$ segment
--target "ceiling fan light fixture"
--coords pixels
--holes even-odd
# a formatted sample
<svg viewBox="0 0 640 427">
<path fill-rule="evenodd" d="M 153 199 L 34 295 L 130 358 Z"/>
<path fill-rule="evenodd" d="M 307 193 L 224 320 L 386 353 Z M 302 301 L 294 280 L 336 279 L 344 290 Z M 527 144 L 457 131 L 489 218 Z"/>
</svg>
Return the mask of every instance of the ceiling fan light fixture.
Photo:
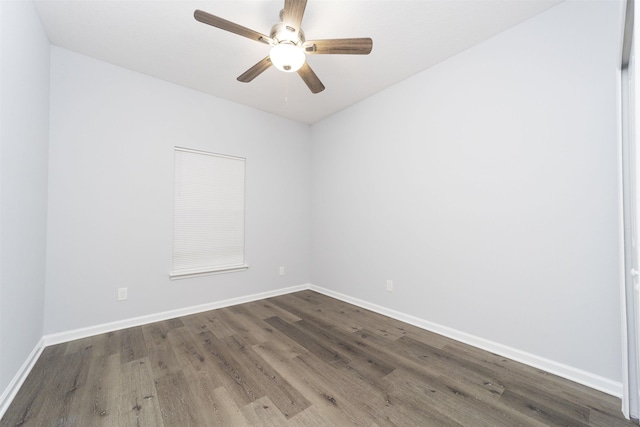
<svg viewBox="0 0 640 427">
<path fill-rule="evenodd" d="M 297 72 L 312 93 L 321 93 L 325 88 L 321 81 L 309 65 L 305 63 L 307 53 L 316 55 L 329 54 L 341 54 L 366 55 L 371 53 L 373 42 L 370 38 L 349 38 L 306 41 L 301 25 L 307 0 L 284 0 L 284 8 L 280 14 L 280 22 L 271 27 L 270 37 L 255 31 L 201 10 L 194 11 L 194 18 L 200 22 L 271 46 L 270 54 L 251 67 L 236 79 L 241 82 L 246 83 L 250 82 L 273 65 L 282 72 Z"/>
<path fill-rule="evenodd" d="M 292 43 L 282 42 L 272 47 L 269 53 L 272 64 L 278 69 L 284 72 L 296 72 L 301 68 L 305 61 L 305 54 L 303 49 L 299 46 Z"/>
</svg>

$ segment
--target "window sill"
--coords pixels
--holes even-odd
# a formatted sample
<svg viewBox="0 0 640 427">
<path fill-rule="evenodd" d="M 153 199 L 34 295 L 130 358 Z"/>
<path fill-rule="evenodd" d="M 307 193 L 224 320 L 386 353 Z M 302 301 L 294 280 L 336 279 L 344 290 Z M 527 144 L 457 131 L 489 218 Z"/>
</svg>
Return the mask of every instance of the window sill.
<svg viewBox="0 0 640 427">
<path fill-rule="evenodd" d="M 171 272 L 169 276 L 170 276 L 171 280 L 176 280 L 195 277 L 210 275 L 244 271 L 249 268 L 249 265 L 244 264 L 242 265 L 228 266 L 207 270 L 189 271 Z"/>
</svg>

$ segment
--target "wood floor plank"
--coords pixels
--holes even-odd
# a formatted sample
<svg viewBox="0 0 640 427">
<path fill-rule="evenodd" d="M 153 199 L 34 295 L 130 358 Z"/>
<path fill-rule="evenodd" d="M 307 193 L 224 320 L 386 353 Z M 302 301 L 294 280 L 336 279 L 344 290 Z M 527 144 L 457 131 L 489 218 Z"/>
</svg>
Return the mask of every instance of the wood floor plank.
<svg viewBox="0 0 640 427">
<path fill-rule="evenodd" d="M 248 307 L 244 305 L 232 307 L 232 311 L 236 316 L 241 317 L 248 327 L 254 330 L 255 337 L 258 342 L 275 341 L 273 340 L 284 341 L 288 341 L 282 336 L 274 337 L 274 335 L 281 335 L 279 331 L 273 329 L 271 325 L 266 322 L 265 319 L 258 316 Z M 287 318 L 291 318 L 296 317 L 291 315 Z M 279 311 L 282 313 L 287 313 L 283 311 Z"/>
<path fill-rule="evenodd" d="M 202 333 L 213 333 L 216 338 L 222 338 L 233 335 L 236 333 L 225 324 L 225 323 L 220 320 L 218 310 L 210 311 L 187 316 L 181 318 L 185 326 L 187 326 L 194 335 Z"/>
<path fill-rule="evenodd" d="M 314 404 L 314 405 L 297 414 L 289 420 L 289 425 L 294 425 L 298 427 L 324 427 L 330 425 L 330 426 L 353 425 L 357 425 L 357 424 L 350 422 L 343 418 L 338 422 L 327 418 L 327 409 L 322 409 Z M 378 426 L 375 423 L 369 426 Z"/>
<path fill-rule="evenodd" d="M 319 358 L 328 363 L 346 365 L 351 361 L 344 355 L 318 342 L 314 336 L 296 327 L 295 324 L 290 324 L 277 317 L 274 317 L 264 320 L 299 345 L 305 348 Z"/>
<path fill-rule="evenodd" d="M 373 352 L 377 357 L 387 361 L 395 366 L 396 369 L 400 369 L 411 375 L 418 377 L 423 377 L 434 380 L 442 376 L 442 371 L 436 366 L 421 361 L 406 357 L 401 353 L 397 351 L 396 341 L 391 340 L 379 335 L 363 329 L 353 334 L 357 345 L 361 347 L 367 348 L 369 352 Z M 485 388 L 487 385 L 483 377 L 480 381 L 476 380 L 474 383 L 481 383 Z M 500 394 L 502 390 L 492 388 L 488 393 L 496 393 Z M 464 379 L 469 379 L 467 375 Z"/>
<path fill-rule="evenodd" d="M 395 364 L 384 358 L 379 357 L 379 354 L 371 348 L 358 342 L 356 336 L 331 328 L 323 328 L 303 320 L 295 323 L 296 326 L 317 338 L 317 340 L 322 342 L 329 348 L 346 355 L 350 360 L 350 366 L 358 366 L 360 372 L 367 372 L 375 376 L 383 376 L 388 374 L 395 369 Z"/>
<path fill-rule="evenodd" d="M 117 426 L 119 422 L 118 417 L 118 397 L 122 390 L 119 374 L 120 364 L 120 355 L 116 353 L 109 355 L 93 357 L 90 362 L 86 385 L 78 398 L 73 400 L 69 410 L 70 414 L 76 414 L 78 425 L 107 426 Z"/>
<path fill-rule="evenodd" d="M 402 408 L 404 413 L 413 420 L 410 425 L 430 425 L 454 427 L 459 427 L 463 425 L 448 415 L 448 411 L 444 410 L 438 403 L 424 396 L 423 390 L 417 390 L 413 383 L 409 383 L 404 381 L 395 374 L 390 375 L 383 380 L 388 381 L 387 390 L 389 401 Z"/>
<path fill-rule="evenodd" d="M 354 383 L 352 387 L 364 384 L 371 384 L 372 388 L 378 392 L 377 398 L 381 398 L 386 406 L 395 406 L 399 409 L 395 411 L 388 421 L 402 425 L 409 423 L 419 425 L 426 422 L 431 423 L 436 422 L 440 425 L 455 425 L 454 421 L 442 415 L 438 418 L 434 416 L 438 412 L 422 412 L 415 409 L 419 407 L 406 408 L 406 400 L 397 398 L 392 394 L 393 387 L 377 375 L 366 368 L 387 365 L 392 366 L 385 354 L 370 347 L 359 341 L 356 334 L 349 334 L 334 330 L 326 331 L 314 330 L 314 335 L 324 340 L 328 340 L 345 351 L 352 360 L 346 370 L 341 370 L 346 379 L 350 377 Z M 413 378 L 420 378 L 424 380 L 437 381 L 435 375 L 429 374 L 428 370 L 417 368 L 409 362 L 400 363 L 396 362 L 396 366 L 400 367 Z M 395 368 L 377 372 L 388 376 Z M 446 387 L 441 387 L 440 391 L 447 392 L 452 391 Z M 304 320 L 296 323 L 296 325 L 304 324 Z M 398 419 L 398 415 L 402 413 L 403 417 Z M 361 363 L 353 363 L 357 360 Z"/>
<path fill-rule="evenodd" d="M 155 380 L 155 387 L 157 391 L 158 399 L 162 421 L 164 426 L 176 426 L 193 427 L 206 425 L 198 407 L 198 400 L 193 396 L 187 380 L 182 372 L 178 372 L 169 374 Z M 155 425 L 153 424 L 144 424 L 147 425 Z"/>
<path fill-rule="evenodd" d="M 501 397 L 501 401 L 511 407 L 516 409 L 531 419 L 540 421 L 546 425 L 569 425 L 579 427 L 583 427 L 588 426 L 589 413 L 584 414 L 580 414 L 580 419 L 573 418 L 569 416 L 565 415 L 564 411 L 559 411 L 544 404 L 532 401 L 528 396 L 523 396 L 513 392 L 510 390 L 506 390 Z"/>
<path fill-rule="evenodd" d="M 246 343 L 238 336 L 233 336 L 224 339 L 229 349 L 235 356 L 235 358 L 244 369 L 247 375 L 251 377 L 255 382 L 259 384 L 262 396 L 268 396 L 273 403 L 281 412 L 285 418 L 289 418 L 308 407 L 310 403 L 307 399 L 294 388 L 275 370 L 267 363 Z"/>
<path fill-rule="evenodd" d="M 518 384 L 507 382 L 507 389 L 501 396 L 501 401 L 515 402 L 518 408 L 525 408 L 539 412 L 553 412 L 556 418 L 564 417 L 584 423 L 588 423 L 590 416 L 590 410 L 587 406 L 578 404 L 559 395 L 550 396 L 538 387 L 533 386 L 530 384 Z M 524 397 L 525 404 L 518 403 L 518 397 Z"/>
<path fill-rule="evenodd" d="M 371 344 L 376 350 L 397 363 L 398 368 L 415 376 L 427 377 L 431 379 L 436 378 L 448 378 L 447 374 L 458 380 L 459 384 L 478 399 L 488 400 L 492 399 L 496 401 L 503 392 L 505 388 L 496 374 L 490 370 L 474 369 L 475 365 L 470 361 L 466 360 L 462 361 L 457 360 L 454 354 L 449 353 L 442 349 L 431 346 L 413 339 L 408 336 L 392 341 L 363 330 L 355 334 L 363 341 Z"/>
<path fill-rule="evenodd" d="M 436 392 L 448 394 L 452 394 L 457 397 L 462 397 L 470 401 L 470 405 L 477 413 L 488 414 L 481 417 L 484 419 L 490 419 L 493 417 L 501 421 L 505 421 L 507 425 L 538 425 L 533 419 L 512 406 L 504 403 L 502 399 L 503 392 L 499 394 L 490 392 L 483 387 L 472 381 L 467 381 L 466 376 L 460 377 L 449 373 L 440 376 L 434 384 Z"/>
<path fill-rule="evenodd" d="M 183 321 L 182 318 L 176 317 L 178 318 L 176 318 L 169 319 L 163 322 L 168 325 L 169 329 L 172 329 L 179 328 L 185 326 Z"/>
<path fill-rule="evenodd" d="M 253 318 L 250 316 L 246 309 L 241 306 L 235 306 L 218 310 L 218 315 L 221 321 L 225 323 L 231 330 L 235 331 L 234 336 L 239 336 L 246 342 L 251 345 L 270 340 L 272 335 L 264 328 L 269 324 L 263 323 L 261 319 Z"/>
<path fill-rule="evenodd" d="M 149 359 L 145 357 L 120 365 L 120 380 L 121 388 L 118 407 L 119 411 L 119 426 L 156 426 L 161 427 L 165 425 L 161 415 L 161 409 L 159 401 L 159 394 L 156 388 L 156 381 L 154 378 Z"/>
<path fill-rule="evenodd" d="M 251 312 L 256 316 L 264 320 L 271 317 L 278 317 L 283 320 L 290 323 L 301 320 L 300 318 L 289 312 L 280 308 L 268 300 L 261 300 L 259 301 L 254 301 L 243 305 Z"/>
<path fill-rule="evenodd" d="M 267 396 L 263 396 L 263 397 L 249 404 L 242 408 L 242 412 L 249 425 L 254 426 L 274 427 L 286 425 L 287 420 L 283 415 L 273 404 Z"/>
<path fill-rule="evenodd" d="M 619 427 L 636 425 L 622 418 L 619 399 L 543 371 L 467 345 L 309 290 L 112 332 L 45 348 L 0 422 L 0 427 L 33 426 L 105 427 L 244 426 L 254 425 L 297 426 L 561 426 Z"/>
<path fill-rule="evenodd" d="M 206 369 L 207 364 L 205 359 L 204 352 L 189 329 L 184 327 L 174 329 L 167 335 L 174 355 L 180 366 L 183 367 L 190 366 L 197 370 Z M 201 330 L 199 334 L 203 333 Z"/>
<path fill-rule="evenodd" d="M 311 305 L 319 305 L 331 298 L 322 294 L 309 290 L 305 290 L 284 295 L 282 297 L 291 297 L 299 299 L 304 301 Z"/>
<path fill-rule="evenodd" d="M 620 410 L 620 401 L 605 394 L 537 369 L 482 350 L 467 346 L 453 341 L 442 349 L 455 358 L 458 365 L 464 365 L 467 371 L 482 372 L 489 376 L 494 378 L 503 386 L 518 394 L 537 399 L 538 403 L 532 401 L 532 405 L 538 404 L 554 406 L 580 419 L 584 418 L 582 414 L 586 411 L 604 414 L 610 414 L 615 418 L 619 416 Z"/>
<path fill-rule="evenodd" d="M 175 355 L 175 350 L 171 345 L 170 340 L 166 344 L 149 347 L 149 353 L 148 357 L 150 362 L 150 366 L 153 373 L 154 377 L 161 377 L 161 376 L 180 371 L 182 368 Z"/>
<path fill-rule="evenodd" d="M 121 350 L 121 335 L 120 331 L 116 331 L 75 340 L 66 343 L 66 354 L 68 354 L 84 350 L 91 348 L 93 354 L 97 357 L 106 355 L 119 354 Z"/>
<path fill-rule="evenodd" d="M 76 399 L 81 399 L 86 391 L 85 386 L 90 364 L 92 348 L 88 348 L 66 355 L 61 358 L 61 363 L 59 367 L 59 371 L 55 373 L 54 386 L 56 389 L 49 391 L 54 391 L 55 399 L 47 399 L 46 403 L 50 407 L 44 409 L 50 413 L 52 417 L 59 424 L 63 425 L 68 424 L 72 425 L 76 423 L 78 414 L 73 412 L 74 403 Z"/>
<path fill-rule="evenodd" d="M 290 419 L 296 425 L 315 425 L 309 418 L 313 412 L 323 415 L 316 421 L 322 421 L 324 425 L 332 425 L 336 426 L 347 425 L 357 425 L 363 423 L 367 425 L 376 425 L 375 420 L 367 413 L 352 405 L 347 395 L 343 398 L 338 394 L 334 383 L 329 379 L 321 378 L 315 375 L 310 375 L 296 357 L 291 358 L 287 352 L 283 353 L 278 350 L 278 346 L 270 342 L 254 345 L 254 350 L 294 387 L 302 393 L 309 401 L 313 404 Z M 314 358 L 312 354 L 308 354 L 304 357 Z"/>
<path fill-rule="evenodd" d="M 441 382 L 445 386 L 464 390 L 478 399 L 497 402 L 505 388 L 492 379 L 481 372 L 465 371 L 462 376 L 458 374 L 462 373 L 454 367 L 440 364 L 425 363 L 421 358 L 414 359 L 405 356 L 399 351 L 395 342 L 365 330 L 361 330 L 354 334 L 358 337 L 358 344 L 362 346 L 368 345 L 379 357 L 395 363 L 396 368 L 401 370 L 414 377 L 420 377 L 426 380 Z M 446 374 L 450 373 L 453 368 L 454 375 L 449 376 L 454 380 L 450 381 Z"/>
<path fill-rule="evenodd" d="M 575 392 L 580 394 L 579 390 L 585 391 L 585 387 L 581 386 L 573 390 L 574 383 L 572 383 L 536 368 L 511 360 L 505 357 L 460 343 L 451 340 L 442 350 L 459 364 L 463 364 L 472 370 L 486 372 L 488 375 L 495 376 L 502 381 L 508 380 L 514 383 L 527 384 L 533 384 L 544 382 L 546 389 L 551 388 L 562 394 L 570 395 Z M 588 396 L 584 393 L 580 399 Z"/>
<path fill-rule="evenodd" d="M 327 317 L 335 319 L 337 324 L 342 324 L 346 326 L 342 329 L 352 332 L 363 328 L 383 337 L 395 339 L 408 334 L 410 330 L 419 329 L 409 325 L 350 304 L 340 301 L 329 299 L 321 304 L 317 310 L 321 310 Z"/>
<path fill-rule="evenodd" d="M 319 392 L 319 396 L 348 415 L 345 419 L 355 423 L 366 425 L 373 423 L 380 425 L 394 425 L 389 420 L 389 416 L 385 415 L 380 409 L 385 407 L 387 399 L 378 392 L 363 387 L 341 371 L 336 369 L 330 365 L 319 363 L 313 354 L 295 357 L 290 363 L 296 375 L 309 380 L 311 385 Z"/>
<path fill-rule="evenodd" d="M 147 350 L 143 333 L 141 327 L 134 327 L 119 331 L 120 347 L 121 363 L 127 363 L 147 356 Z"/>
<path fill-rule="evenodd" d="M 618 414 L 606 412 L 602 412 L 591 408 L 589 423 L 590 426 L 599 427 L 628 427 L 633 424 L 629 421 L 624 419 Z M 620 412 L 620 408 L 618 406 L 618 413 Z"/>
<path fill-rule="evenodd" d="M 396 370 L 386 378 L 392 388 L 390 395 L 395 396 L 396 387 L 402 384 L 406 391 L 401 401 L 407 402 L 408 396 L 415 395 L 421 404 L 432 409 L 428 412 L 432 415 L 437 412 L 445 416 L 438 408 L 457 408 L 454 412 L 446 412 L 446 417 L 452 421 L 465 426 L 499 426 L 508 427 L 522 424 L 523 417 L 519 417 L 516 411 L 510 411 L 506 408 L 483 402 L 466 393 L 458 388 L 448 387 L 444 382 L 436 382 L 408 375 L 404 371 Z M 415 405 L 413 410 L 420 410 Z"/>
<path fill-rule="evenodd" d="M 202 370 L 198 371 L 190 369 L 184 371 L 188 383 L 191 391 L 196 401 L 197 408 L 204 423 L 208 426 L 238 426 L 248 424 L 238 407 L 229 395 L 224 387 L 217 387 L 220 381 L 212 378 L 211 374 L 206 370 Z"/>
<path fill-rule="evenodd" d="M 141 326 L 146 345 L 150 348 L 161 345 L 166 345 L 168 337 L 167 336 L 168 332 L 173 329 L 169 321 L 161 321 Z"/>
<path fill-rule="evenodd" d="M 278 330 L 273 327 L 273 339 L 265 342 L 266 343 L 269 343 L 270 347 L 285 357 L 290 359 L 300 355 L 307 354 L 309 351 L 304 347 L 289 338 Z M 254 349 L 261 344 L 265 344 L 261 343 L 254 346 Z"/>
<path fill-rule="evenodd" d="M 318 305 L 307 302 L 302 298 L 298 298 L 294 296 L 295 294 L 288 294 L 269 300 L 274 304 L 284 310 L 297 316 L 302 320 L 306 320 L 319 326 L 324 328 L 335 327 L 345 327 L 336 317 L 324 312 Z M 349 332 L 353 331 L 355 329 L 349 329 Z"/>
<path fill-rule="evenodd" d="M 113 331 L 115 332 L 110 332 L 96 336 L 90 337 L 92 341 L 91 344 L 95 355 L 106 355 L 119 354 L 121 347 L 121 335 L 120 331 Z"/>
<path fill-rule="evenodd" d="M 59 369 L 62 359 L 65 355 L 67 343 L 52 346 L 45 348 L 39 359 L 36 362 L 33 368 L 15 397 L 9 408 L 0 422 L 1 426 L 35 426 L 42 422 L 39 417 L 40 414 L 47 413 L 47 420 L 50 419 L 48 412 L 51 408 L 46 404 L 52 399 L 56 399 L 56 396 L 48 396 L 51 392 L 55 393 L 58 385 L 55 383 L 56 377 L 51 371 L 51 367 L 54 366 Z"/>
<path fill-rule="evenodd" d="M 443 348 L 437 348 L 407 336 L 394 340 L 394 350 L 403 357 L 414 361 L 417 363 L 424 363 L 439 372 L 449 373 L 457 371 L 462 376 L 466 379 L 480 386 L 481 384 L 489 392 L 495 394 L 501 394 L 505 387 L 504 382 L 504 377 L 497 372 L 482 365 L 477 363 L 475 359 L 470 359 L 462 358 L 454 352 L 450 352 Z"/>
<path fill-rule="evenodd" d="M 317 316 L 331 323 L 332 325 L 345 330 L 351 332 L 364 328 L 378 335 L 392 339 L 399 338 L 406 335 L 413 336 L 415 335 L 420 336 L 428 335 L 430 344 L 439 347 L 449 343 L 451 341 L 441 336 L 414 326 L 354 305 L 319 294 L 323 299 L 316 299 L 316 304 L 305 307 L 305 312 Z M 313 291 L 301 291 L 303 292 L 290 294 L 292 298 L 282 300 L 286 302 L 297 301 L 293 298 L 299 294 L 304 294 Z M 303 296 L 302 300 L 306 301 Z"/>
<path fill-rule="evenodd" d="M 361 418 L 365 419 L 363 414 L 371 418 L 373 422 L 381 426 L 393 426 L 422 425 L 416 421 L 415 414 L 406 412 L 400 402 L 392 401 L 387 387 L 380 387 L 381 381 L 372 386 L 370 380 L 364 378 L 352 369 L 348 367 L 336 367 L 332 365 L 318 363 L 314 355 L 297 356 L 292 362 L 297 364 L 300 374 L 305 373 L 319 379 L 323 379 L 329 388 L 327 394 L 332 402 L 341 406 L 346 405 L 354 407 Z"/>
<path fill-rule="evenodd" d="M 49 424 L 64 425 L 70 425 L 77 422 L 77 414 L 71 411 L 75 401 L 81 397 L 84 390 L 89 367 L 91 348 L 81 350 L 65 355 L 66 343 L 59 346 L 56 355 L 57 370 L 35 375 L 34 379 L 39 377 L 43 382 L 33 381 L 30 386 L 35 388 L 28 392 L 29 400 L 28 406 L 21 411 L 21 419 L 13 425 L 36 426 L 42 425 L 38 417 L 41 412 L 48 413 Z M 39 366 L 47 371 L 49 367 Z"/>
<path fill-rule="evenodd" d="M 223 384 L 223 385 L 233 399 L 236 405 L 241 408 L 246 405 L 262 397 L 261 388 L 237 361 L 225 342 L 221 339 L 216 338 L 212 333 L 207 334 L 200 334 L 200 338 L 204 340 L 200 343 L 206 354 L 207 360 L 211 361 L 209 368 Z"/>
<path fill-rule="evenodd" d="M 100 341 L 96 337 L 92 336 L 68 342 L 66 344 L 65 354 L 70 354 L 90 349 L 90 348 L 94 348 L 94 353 L 98 353 L 98 349 L 96 345 L 97 341 Z"/>
</svg>

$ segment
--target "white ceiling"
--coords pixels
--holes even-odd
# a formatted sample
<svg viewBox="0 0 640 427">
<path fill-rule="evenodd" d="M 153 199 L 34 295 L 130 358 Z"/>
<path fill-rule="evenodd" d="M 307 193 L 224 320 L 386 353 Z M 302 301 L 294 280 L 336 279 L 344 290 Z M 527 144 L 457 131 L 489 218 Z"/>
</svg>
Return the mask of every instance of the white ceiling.
<svg viewBox="0 0 640 427">
<path fill-rule="evenodd" d="M 198 22 L 193 17 L 194 9 L 200 9 L 267 35 L 278 19 L 284 0 L 191 1 L 187 0 L 35 0 L 36 6 L 46 32 L 52 44 L 136 71 L 222 98 L 304 123 L 314 123 L 408 77 L 428 68 L 559 3 L 564 0 L 308 0 L 302 24 L 307 39 L 370 37 L 374 40 L 371 55 L 307 55 L 307 61 L 327 88 L 314 96 L 296 73 L 282 73 L 273 66 L 250 83 L 240 83 L 235 78 L 269 54 L 269 46 Z"/>
</svg>

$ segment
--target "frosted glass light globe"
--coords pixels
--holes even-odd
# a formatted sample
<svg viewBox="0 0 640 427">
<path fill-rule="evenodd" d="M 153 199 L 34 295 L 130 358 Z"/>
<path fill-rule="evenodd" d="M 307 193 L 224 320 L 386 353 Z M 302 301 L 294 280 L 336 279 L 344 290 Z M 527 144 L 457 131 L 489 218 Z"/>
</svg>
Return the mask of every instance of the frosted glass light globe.
<svg viewBox="0 0 640 427">
<path fill-rule="evenodd" d="M 301 68 L 305 61 L 305 54 L 302 48 L 293 44 L 287 43 L 281 43 L 271 48 L 270 58 L 273 65 L 280 70 L 286 72 L 296 72 Z"/>
</svg>

